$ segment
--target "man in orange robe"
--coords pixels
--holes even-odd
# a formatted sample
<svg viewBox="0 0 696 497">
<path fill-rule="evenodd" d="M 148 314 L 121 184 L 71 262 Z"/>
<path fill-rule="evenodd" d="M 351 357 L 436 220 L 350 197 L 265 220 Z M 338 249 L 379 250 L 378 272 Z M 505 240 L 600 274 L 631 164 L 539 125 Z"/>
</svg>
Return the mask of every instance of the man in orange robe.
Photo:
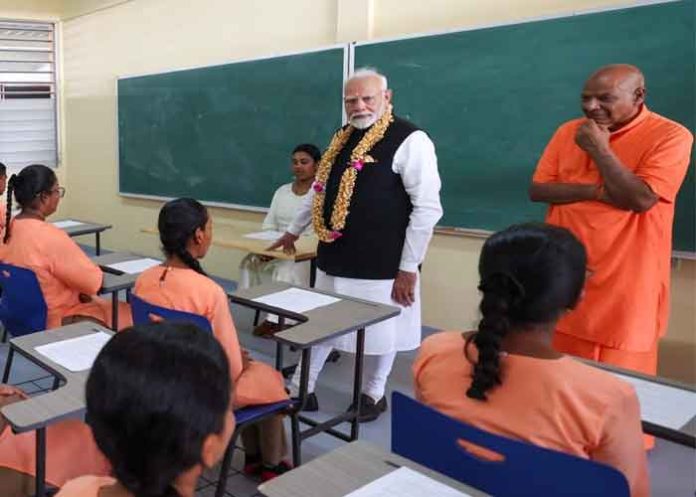
<svg viewBox="0 0 696 497">
<path fill-rule="evenodd" d="M 562 352 L 650 374 L 656 374 L 658 340 L 666 333 L 669 309 L 670 259 L 675 199 L 688 167 L 693 137 L 685 127 L 651 111 L 645 105 L 646 90 L 643 76 L 637 67 L 618 64 L 601 68 L 588 79 L 582 91 L 582 108 L 586 118 L 576 119 L 561 125 L 547 146 L 537 166 L 530 189 L 531 201 L 549 203 L 546 222 L 570 229 L 584 244 L 588 253 L 588 270 L 592 273 L 587 281 L 584 298 L 575 310 L 569 313 L 559 322 L 553 345 Z"/>
</svg>

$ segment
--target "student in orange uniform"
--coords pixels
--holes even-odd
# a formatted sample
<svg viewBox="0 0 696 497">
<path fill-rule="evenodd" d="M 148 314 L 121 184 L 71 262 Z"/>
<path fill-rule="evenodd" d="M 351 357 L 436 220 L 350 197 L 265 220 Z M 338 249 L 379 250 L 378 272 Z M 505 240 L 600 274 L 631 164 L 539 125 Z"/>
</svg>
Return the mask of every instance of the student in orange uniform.
<svg viewBox="0 0 696 497">
<path fill-rule="evenodd" d="M 60 487 L 67 481 L 86 474 L 97 475 L 108 475 L 110 470 L 110 464 L 97 448 L 90 430 L 86 424 L 77 420 L 67 420 L 49 426 L 46 431 L 47 444 L 46 461 L 46 481 L 53 486 Z M 13 434 L 5 419 L 0 415 L 0 496 L 5 497 L 29 497 L 35 495 L 35 432 L 28 432 L 17 435 Z M 26 394 L 16 387 L 0 384 L 0 407 L 26 399 Z"/>
<path fill-rule="evenodd" d="M 46 218 L 56 211 L 60 200 L 65 195 L 65 189 L 59 185 L 55 173 L 48 167 L 41 165 L 26 166 L 18 175 L 13 175 L 9 181 L 4 245 L 0 250 L 0 260 L 6 263 L 30 269 L 36 273 L 48 310 L 47 325 L 49 329 L 80 320 L 93 320 L 107 325 L 111 324 L 111 304 L 95 295 L 102 286 L 103 273 L 65 232 L 46 222 Z M 119 322 L 124 328 L 132 323 L 129 305 L 122 303 L 119 308 Z M 10 223 L 11 199 L 13 194 L 22 211 Z"/>
<path fill-rule="evenodd" d="M 648 497 L 649 489 L 646 456 L 642 446 L 641 425 L 638 400 L 632 387 L 608 373 L 581 363 L 556 351 L 551 344 L 558 320 L 578 303 L 585 279 L 586 255 L 583 247 L 568 230 L 548 225 L 518 225 L 495 234 L 484 243 L 479 264 L 482 319 L 474 333 L 446 332 L 435 334 L 424 341 L 413 367 L 416 395 L 419 400 L 448 415 L 490 432 L 604 463 L 614 467 L 625 475 L 633 497 Z"/>
<path fill-rule="evenodd" d="M 99 354 L 90 373 L 86 389 L 87 417 L 98 445 L 113 465 L 113 477 L 85 476 L 67 483 L 57 495 L 61 497 L 194 497 L 198 480 L 204 469 L 213 467 L 222 457 L 234 430 L 235 422 L 231 407 L 231 386 L 228 363 L 224 351 L 210 334 L 188 324 L 158 323 L 129 329 L 114 336 Z"/>
<path fill-rule="evenodd" d="M 570 229 L 586 247 L 593 276 L 587 283 L 586 296 L 575 311 L 566 315 L 559 323 L 554 340 L 555 347 L 562 352 L 654 375 L 657 370 L 658 339 L 666 333 L 669 312 L 670 258 L 675 199 L 688 167 L 693 137 L 685 127 L 649 110 L 645 104 L 646 91 L 643 75 L 636 67 L 622 64 L 602 67 L 587 80 L 582 92 L 582 108 L 586 118 L 569 121 L 557 130 L 540 159 L 530 187 L 530 197 L 533 201 L 549 203 L 546 222 Z"/>
<path fill-rule="evenodd" d="M 6 166 L 0 161 L 0 195 L 5 193 L 7 181 L 6 170 Z M 0 236 L 4 236 L 4 232 L 6 221 L 6 205 L 0 202 Z"/>
<path fill-rule="evenodd" d="M 263 404 L 281 401 L 288 398 L 281 375 L 271 367 L 263 363 L 250 360 L 247 353 L 241 349 L 225 291 L 206 274 L 198 261 L 206 255 L 212 239 L 212 219 L 203 205 L 192 199 L 183 198 L 171 201 L 164 205 L 159 215 L 158 225 L 162 247 L 167 259 L 162 265 L 151 268 L 140 275 L 136 282 L 134 293 L 149 303 L 204 316 L 211 324 L 214 334 L 226 352 L 230 362 L 230 371 L 235 387 L 234 407 L 237 408 L 252 404 Z M 290 465 L 282 459 L 286 456 L 286 441 L 281 416 L 275 416 L 269 420 L 248 428 L 242 434 L 247 456 L 246 473 L 260 475 L 262 479 L 269 479 L 289 469 Z"/>
</svg>

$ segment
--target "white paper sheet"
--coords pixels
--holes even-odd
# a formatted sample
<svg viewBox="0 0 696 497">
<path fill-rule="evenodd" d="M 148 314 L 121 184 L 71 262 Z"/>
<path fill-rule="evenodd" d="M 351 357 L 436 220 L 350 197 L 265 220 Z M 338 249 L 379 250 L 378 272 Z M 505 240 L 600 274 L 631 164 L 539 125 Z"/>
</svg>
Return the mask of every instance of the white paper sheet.
<svg viewBox="0 0 696 497">
<path fill-rule="evenodd" d="M 254 301 L 262 303 L 278 308 L 298 313 L 302 313 L 316 308 L 326 306 L 340 301 L 340 299 L 314 292 L 303 290 L 296 287 L 285 290 L 254 299 Z"/>
<path fill-rule="evenodd" d="M 109 341 L 111 335 L 100 331 L 80 337 L 52 343 L 36 347 L 36 352 L 40 353 L 54 362 L 71 371 L 76 372 L 90 369 L 96 357 L 105 344 Z"/>
<path fill-rule="evenodd" d="M 108 265 L 109 268 L 128 274 L 138 274 L 154 266 L 161 264 L 160 260 L 149 258 L 143 258 L 119 263 L 117 263 Z"/>
<path fill-rule="evenodd" d="M 281 237 L 284 233 L 278 231 L 269 230 L 265 231 L 250 233 L 243 235 L 246 238 L 259 240 L 270 241 L 275 241 Z"/>
<path fill-rule="evenodd" d="M 679 430 L 696 415 L 696 392 L 693 392 L 640 379 L 625 375 L 614 373 L 618 377 L 634 386 L 640 403 L 641 419 L 662 426 Z"/>
<path fill-rule="evenodd" d="M 78 221 L 70 220 L 65 220 L 61 221 L 57 221 L 52 223 L 55 227 L 62 229 L 78 226 L 85 224 L 83 223 Z"/>
<path fill-rule="evenodd" d="M 470 494 L 463 493 L 437 481 L 423 474 L 405 467 L 402 467 L 346 495 L 345 497 L 422 497 L 426 496 L 449 497 L 471 497 Z"/>
</svg>

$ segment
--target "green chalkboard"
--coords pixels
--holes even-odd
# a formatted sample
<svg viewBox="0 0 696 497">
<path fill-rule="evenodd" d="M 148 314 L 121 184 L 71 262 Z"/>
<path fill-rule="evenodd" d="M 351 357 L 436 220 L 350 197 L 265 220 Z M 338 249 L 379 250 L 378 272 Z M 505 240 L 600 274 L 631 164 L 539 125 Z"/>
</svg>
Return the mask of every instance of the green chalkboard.
<svg viewBox="0 0 696 497">
<path fill-rule="evenodd" d="M 341 94 L 344 75 L 344 48 L 336 48 L 313 52 L 139 77 L 122 78 L 118 80 L 119 164 L 119 188 L 121 193 L 168 197 L 189 196 L 205 201 L 247 206 L 268 207 L 276 187 L 291 180 L 289 166 L 291 149 L 299 143 L 310 142 L 322 148 L 341 123 Z"/>
<path fill-rule="evenodd" d="M 556 128 L 563 122 L 581 115 L 579 96 L 583 82 L 594 69 L 609 63 L 622 62 L 635 64 L 644 71 L 647 79 L 649 108 L 694 130 L 695 121 L 695 79 L 694 0 L 674 2 L 535 22 L 355 46 L 355 67 L 374 66 L 385 73 L 394 92 L 395 112 L 415 122 L 430 134 L 436 146 L 443 183 L 444 226 L 497 230 L 514 222 L 543 219 L 545 206 L 527 201 L 527 190 L 536 162 Z M 674 240 L 674 250 L 696 251 L 696 187 L 692 166 L 677 201 Z"/>
</svg>

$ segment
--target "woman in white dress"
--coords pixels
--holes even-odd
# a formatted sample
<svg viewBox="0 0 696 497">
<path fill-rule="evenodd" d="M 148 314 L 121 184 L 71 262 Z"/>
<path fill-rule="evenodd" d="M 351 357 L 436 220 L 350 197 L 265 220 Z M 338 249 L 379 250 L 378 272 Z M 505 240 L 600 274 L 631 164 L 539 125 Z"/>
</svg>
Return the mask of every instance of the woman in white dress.
<svg viewBox="0 0 696 497">
<path fill-rule="evenodd" d="M 301 205 L 304 197 L 312 186 L 318 163 L 321 157 L 321 151 L 313 144 L 300 144 L 293 149 L 291 160 L 291 170 L 294 176 L 293 182 L 282 185 L 275 192 L 268 212 L 262 224 L 262 229 L 285 232 Z M 282 281 L 295 284 L 308 286 L 310 275 L 310 261 L 298 263 L 291 261 L 267 258 L 249 253 L 242 261 L 240 267 L 240 287 L 245 288 L 269 281 Z M 255 330 L 254 334 L 262 336 L 278 331 L 277 318 L 269 315 L 263 323 Z M 302 235 L 312 235 L 312 229 L 310 225 Z"/>
</svg>

